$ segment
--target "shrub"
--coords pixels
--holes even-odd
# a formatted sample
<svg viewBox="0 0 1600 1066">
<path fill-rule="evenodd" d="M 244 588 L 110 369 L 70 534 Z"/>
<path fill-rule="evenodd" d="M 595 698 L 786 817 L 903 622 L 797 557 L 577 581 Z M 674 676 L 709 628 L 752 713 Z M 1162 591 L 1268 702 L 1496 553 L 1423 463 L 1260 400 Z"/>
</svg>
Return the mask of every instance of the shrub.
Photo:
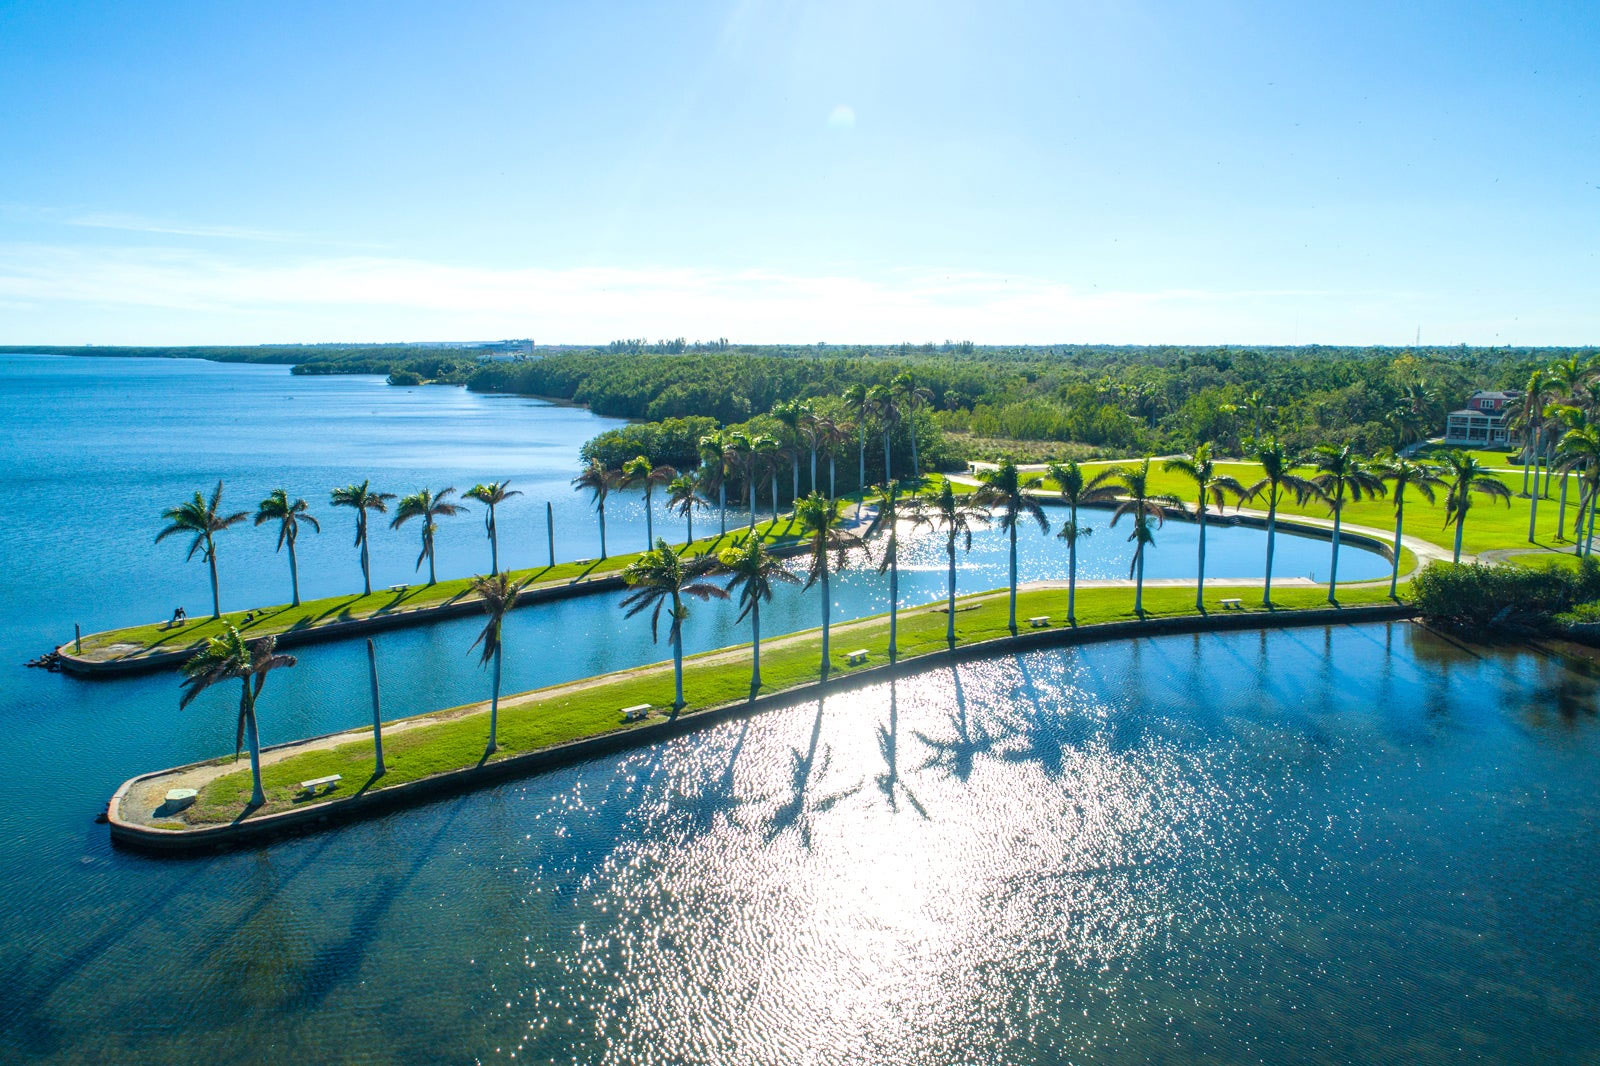
<svg viewBox="0 0 1600 1066">
<path fill-rule="evenodd" d="M 1576 569 L 1535 569 L 1512 565 L 1430 563 L 1412 583 L 1411 597 L 1425 621 L 1463 630 L 1483 630 L 1493 628 L 1540 628 L 1550 623 L 1557 615 L 1572 609 L 1574 605 L 1600 599 L 1600 563 L 1586 557 Z"/>
</svg>

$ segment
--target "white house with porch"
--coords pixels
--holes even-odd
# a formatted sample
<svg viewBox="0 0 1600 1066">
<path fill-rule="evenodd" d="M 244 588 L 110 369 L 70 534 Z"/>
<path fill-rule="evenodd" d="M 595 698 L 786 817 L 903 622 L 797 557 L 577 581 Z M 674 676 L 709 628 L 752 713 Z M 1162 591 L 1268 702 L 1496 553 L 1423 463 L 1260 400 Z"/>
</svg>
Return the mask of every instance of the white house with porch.
<svg viewBox="0 0 1600 1066">
<path fill-rule="evenodd" d="M 1521 396 L 1519 392 L 1480 390 L 1469 396 L 1465 408 L 1448 413 L 1444 442 L 1449 445 L 1508 446 L 1511 439 L 1511 403 Z"/>
</svg>

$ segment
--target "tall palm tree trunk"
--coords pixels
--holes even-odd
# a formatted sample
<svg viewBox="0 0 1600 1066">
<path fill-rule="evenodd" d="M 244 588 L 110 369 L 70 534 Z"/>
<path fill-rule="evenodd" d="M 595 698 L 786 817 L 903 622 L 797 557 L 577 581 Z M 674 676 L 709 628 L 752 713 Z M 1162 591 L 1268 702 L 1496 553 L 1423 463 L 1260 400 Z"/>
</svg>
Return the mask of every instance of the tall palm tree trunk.
<svg viewBox="0 0 1600 1066">
<path fill-rule="evenodd" d="M 245 715 L 246 737 L 249 753 L 252 778 L 252 790 L 251 805 L 258 807 L 265 803 L 265 799 L 261 773 L 259 736 L 254 708 L 254 699 L 249 694 L 249 678 L 243 680 L 246 690 L 246 708 Z"/>
<path fill-rule="evenodd" d="M 858 501 L 856 516 L 857 520 L 860 520 L 865 497 L 865 457 L 866 439 L 865 418 L 863 423 L 860 435 L 858 453 L 858 492 L 862 493 Z"/>
<path fill-rule="evenodd" d="M 890 578 L 889 638 L 888 653 L 891 663 L 895 660 L 897 653 L 898 570 L 896 552 L 896 534 L 891 530 L 888 546 Z"/>
<path fill-rule="evenodd" d="M 1535 541 L 1538 505 L 1540 498 L 1540 494 L 1538 490 L 1538 471 L 1536 467 L 1534 474 L 1534 490 L 1530 498 L 1530 519 L 1527 539 L 1530 543 Z"/>
<path fill-rule="evenodd" d="M 823 681 L 827 679 L 830 667 L 829 650 L 829 626 L 831 603 L 827 564 L 824 559 L 821 575 L 822 611 L 821 656 L 820 674 Z"/>
<path fill-rule="evenodd" d="M 947 623 L 947 645 L 953 648 L 955 643 L 956 584 L 957 580 L 955 534 L 953 530 L 949 535 L 947 543 L 948 565 L 948 600 Z"/>
<path fill-rule="evenodd" d="M 488 533 L 491 545 L 491 576 L 498 576 L 498 556 L 497 525 L 495 521 L 495 513 L 494 504 L 489 505 Z"/>
<path fill-rule="evenodd" d="M 298 607 L 300 603 L 300 597 L 298 589 L 297 562 L 294 538 L 290 537 L 287 541 L 289 563 L 291 574 L 292 598 L 291 606 Z"/>
<path fill-rule="evenodd" d="M 1199 498 L 1199 526 L 1196 610 L 1203 613 L 1204 609 L 1203 604 L 1205 573 L 1206 547 L 1206 503 L 1204 493 Z"/>
<path fill-rule="evenodd" d="M 813 493 L 817 491 L 817 450 L 813 447 L 810 451 L 810 489 Z"/>
<path fill-rule="evenodd" d="M 771 479 L 772 505 L 773 509 L 772 514 L 772 520 L 775 525 L 778 520 L 779 514 L 778 479 L 776 472 L 774 472 Z"/>
<path fill-rule="evenodd" d="M 1135 614 L 1141 618 L 1143 614 L 1142 601 L 1142 589 L 1144 577 L 1144 553 L 1145 545 L 1140 543 L 1136 551 L 1135 568 L 1136 576 Z"/>
<path fill-rule="evenodd" d="M 1589 511 L 1588 526 L 1586 538 L 1585 555 L 1592 555 L 1596 522 L 1597 502 L 1596 498 L 1600 491 L 1591 491 L 1591 498 Z"/>
<path fill-rule="evenodd" d="M 1400 489 L 1396 499 L 1396 519 L 1392 553 L 1393 557 L 1390 589 L 1389 594 L 1391 599 L 1396 598 L 1398 577 L 1400 566 L 1402 546 L 1403 512 L 1404 504 L 1403 489 Z"/>
<path fill-rule="evenodd" d="M 498 704 L 500 696 L 502 673 L 502 659 L 503 649 L 497 641 L 493 663 L 489 736 L 486 754 L 491 753 L 497 750 L 497 726 Z"/>
<path fill-rule="evenodd" d="M 1565 514 L 1567 507 L 1569 480 L 1569 471 L 1564 470 L 1561 479 L 1561 487 L 1558 520 L 1556 528 L 1558 539 L 1563 539 L 1562 535 L 1565 528 Z"/>
<path fill-rule="evenodd" d="M 1275 527 L 1277 496 L 1275 488 L 1270 498 L 1267 522 L 1266 555 L 1266 566 L 1264 580 L 1264 589 L 1262 603 L 1264 607 L 1271 607 L 1271 588 L 1275 542 Z"/>
<path fill-rule="evenodd" d="M 1464 528 L 1464 515 L 1458 515 L 1456 525 L 1456 532 L 1454 542 L 1454 549 L 1453 562 L 1459 564 L 1462 551 Z"/>
<path fill-rule="evenodd" d="M 220 603 L 218 587 L 218 576 L 213 542 L 208 535 L 206 543 L 206 551 L 213 602 L 213 619 L 220 618 Z"/>
<path fill-rule="evenodd" d="M 674 710 L 681 710 L 685 704 L 683 689 L 683 659 L 681 627 L 681 623 L 673 629 L 672 644 L 674 663 L 674 683 L 675 687 Z"/>
<path fill-rule="evenodd" d="M 761 687 L 760 651 L 759 599 L 754 599 L 751 604 L 752 634 L 752 675 L 751 682 L 752 694 Z"/>
<path fill-rule="evenodd" d="M 364 595 L 370 596 L 372 592 L 370 577 L 370 563 L 366 530 L 365 512 L 363 511 L 359 520 L 359 529 L 361 544 L 361 554 L 360 559 L 364 582 Z"/>
<path fill-rule="evenodd" d="M 436 584 L 436 578 L 434 548 L 432 538 L 425 531 L 424 536 L 424 547 L 428 562 L 429 568 L 429 586 Z"/>
<path fill-rule="evenodd" d="M 829 454 L 829 472 L 830 486 L 829 499 L 836 499 L 836 480 L 835 476 L 836 472 L 836 464 L 834 455 Z"/>
<path fill-rule="evenodd" d="M 692 506 L 685 509 L 686 525 L 686 546 L 694 542 L 693 529 Z"/>
<path fill-rule="evenodd" d="M 800 467 L 798 459 L 798 455 L 792 456 L 792 472 L 793 476 L 792 489 L 792 499 L 798 500 L 800 496 L 799 490 L 800 478 Z M 813 490 L 815 478 L 813 464 Z"/>
<path fill-rule="evenodd" d="M 890 449 L 890 435 L 886 428 L 883 434 L 883 443 L 885 467 L 885 484 L 893 484 L 893 480 L 891 468 Z"/>
<path fill-rule="evenodd" d="M 1078 529 L 1076 520 L 1077 512 L 1077 507 L 1074 503 L 1069 510 L 1069 519 L 1074 535 L 1073 539 L 1069 542 L 1069 596 L 1067 614 L 1068 625 L 1075 625 L 1076 549 L 1076 542 Z"/>
<path fill-rule="evenodd" d="M 653 532 L 652 494 L 650 489 L 647 485 L 644 495 L 644 500 L 647 528 L 647 542 L 646 551 L 650 551 L 654 544 Z"/>
<path fill-rule="evenodd" d="M 1336 589 L 1338 556 L 1341 536 L 1342 516 L 1342 508 L 1335 510 L 1334 517 L 1334 527 L 1331 541 L 1330 564 L 1330 574 L 1327 599 L 1330 604 L 1336 604 Z"/>
<path fill-rule="evenodd" d="M 1009 537 L 1009 602 L 1008 625 L 1010 631 L 1014 636 L 1017 631 L 1016 610 L 1017 588 L 1017 545 L 1016 520 L 1010 522 Z"/>
<path fill-rule="evenodd" d="M 909 414 L 907 419 L 910 435 L 910 440 L 913 462 L 913 477 L 920 477 L 920 466 L 914 418 L 914 414 Z"/>
<path fill-rule="evenodd" d="M 597 504 L 597 510 L 600 539 L 600 559 L 603 560 L 607 559 L 606 540 L 605 510 L 603 502 Z"/>
</svg>

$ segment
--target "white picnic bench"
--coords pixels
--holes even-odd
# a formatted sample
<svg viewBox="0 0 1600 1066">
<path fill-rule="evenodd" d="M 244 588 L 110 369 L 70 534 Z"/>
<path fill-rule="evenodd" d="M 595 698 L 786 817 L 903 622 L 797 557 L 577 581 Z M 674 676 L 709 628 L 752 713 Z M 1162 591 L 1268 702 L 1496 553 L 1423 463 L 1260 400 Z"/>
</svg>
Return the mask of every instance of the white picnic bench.
<svg viewBox="0 0 1600 1066">
<path fill-rule="evenodd" d="M 1049 616 L 1035 616 L 1028 619 L 1030 627 L 1035 628 L 1043 628 L 1049 626 Z"/>
<path fill-rule="evenodd" d="M 407 591 L 410 585 L 406 584 L 396 584 L 388 587 L 388 591 L 392 593 L 401 593 Z"/>
<path fill-rule="evenodd" d="M 640 704 L 622 709 L 623 720 L 627 722 L 632 722 L 640 720 L 648 716 L 651 706 L 648 704 Z"/>
<path fill-rule="evenodd" d="M 867 649 L 857 649 L 847 653 L 847 659 L 848 665 L 858 665 L 866 661 L 869 653 Z"/>
<path fill-rule="evenodd" d="M 1236 609 L 1242 609 L 1242 598 L 1223 598 L 1218 601 L 1225 610 Z"/>
<path fill-rule="evenodd" d="M 300 788 L 312 795 L 316 795 L 325 785 L 330 792 L 342 778 L 342 774 L 333 774 L 300 782 Z"/>
</svg>

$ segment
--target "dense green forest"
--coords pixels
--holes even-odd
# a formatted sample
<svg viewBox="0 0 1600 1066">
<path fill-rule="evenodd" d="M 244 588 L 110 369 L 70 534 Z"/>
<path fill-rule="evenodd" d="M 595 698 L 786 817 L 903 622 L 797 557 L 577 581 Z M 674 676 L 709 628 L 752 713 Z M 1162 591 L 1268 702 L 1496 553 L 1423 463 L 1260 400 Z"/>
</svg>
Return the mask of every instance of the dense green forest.
<svg viewBox="0 0 1600 1066">
<path fill-rule="evenodd" d="M 1535 370 L 1564 358 L 1588 362 L 1598 354 L 1594 348 L 1143 346 L 1070 345 L 1015 347 L 946 344 L 741 346 L 722 339 L 694 342 L 678 340 L 621 340 L 590 348 L 539 347 L 533 357 L 503 357 L 531 347 L 531 342 L 505 342 L 479 347 L 428 345 L 286 345 L 162 348 L 0 348 L 70 354 L 180 357 L 293 364 L 295 373 L 382 373 L 396 384 L 463 383 L 477 391 L 531 394 L 586 404 L 597 413 L 640 422 L 590 441 L 584 455 L 612 465 L 638 454 L 679 467 L 697 463 L 699 439 L 720 426 L 753 438 L 767 436 L 801 450 L 794 413 L 786 421 L 773 413 L 798 400 L 829 426 L 851 432 L 863 422 L 862 404 L 844 399 L 852 387 L 897 392 L 905 409 L 885 420 L 866 412 L 868 481 L 883 471 L 881 427 L 887 427 L 895 467 L 902 467 L 915 438 L 924 469 L 1007 454 L 1023 460 L 1180 451 L 1210 440 L 1223 452 L 1237 452 L 1246 438 L 1268 427 L 1293 449 L 1345 442 L 1368 454 L 1440 433 L 1446 414 L 1477 388 L 1519 388 Z M 828 448 L 837 457 L 842 482 L 854 486 L 861 434 Z"/>
<path fill-rule="evenodd" d="M 1023 459 L 1180 451 L 1210 440 L 1225 452 L 1237 452 L 1245 439 L 1269 427 L 1292 449 L 1345 442 L 1368 454 L 1442 433 L 1445 415 L 1477 388 L 1518 388 L 1534 370 L 1562 357 L 1594 358 L 1596 349 L 1513 348 L 1159 347 L 1076 346 L 989 348 L 966 345 L 851 348 L 817 346 L 697 351 L 619 342 L 607 350 L 572 351 L 542 359 L 483 365 L 467 381 L 476 390 L 526 393 L 585 403 L 598 413 L 648 421 L 591 441 L 585 456 L 611 461 L 626 451 L 677 465 L 692 460 L 691 432 L 674 419 L 710 420 L 747 432 L 786 436 L 769 412 L 789 401 L 803 400 L 836 423 L 860 422 L 860 412 L 842 398 L 851 385 L 886 387 L 906 375 L 925 396 L 892 431 L 896 466 L 909 448 L 909 427 L 915 426 L 926 467 L 1009 454 Z"/>
</svg>

